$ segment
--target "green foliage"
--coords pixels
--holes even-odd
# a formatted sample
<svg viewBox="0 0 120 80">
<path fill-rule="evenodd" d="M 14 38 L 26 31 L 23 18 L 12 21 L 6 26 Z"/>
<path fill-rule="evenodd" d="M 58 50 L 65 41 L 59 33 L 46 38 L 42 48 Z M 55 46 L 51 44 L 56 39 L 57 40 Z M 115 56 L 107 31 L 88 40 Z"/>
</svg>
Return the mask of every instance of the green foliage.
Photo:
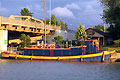
<svg viewBox="0 0 120 80">
<path fill-rule="evenodd" d="M 20 13 L 21 13 L 22 16 L 32 16 L 33 12 L 32 14 L 27 8 L 23 8 Z"/>
<path fill-rule="evenodd" d="M 20 13 L 21 13 L 22 16 L 31 16 L 32 18 L 33 15 L 31 14 L 34 14 L 30 12 L 27 8 L 23 8 Z M 35 22 L 35 21 L 35 20 L 31 18 L 30 19 L 31 22 Z M 23 17 L 22 18 L 22 20 L 25 20 L 29 18 Z M 40 23 L 40 21 L 36 21 L 37 23 Z"/>
<path fill-rule="evenodd" d="M 51 19 L 47 19 L 46 22 L 46 24 L 49 24 L 50 20 Z M 43 20 L 43 22 L 44 22 L 44 21 Z"/>
<path fill-rule="evenodd" d="M 80 27 L 78 27 L 78 29 L 76 33 L 77 46 L 78 45 L 82 45 L 86 42 L 84 42 L 87 37 L 87 35 L 85 31 L 84 26 L 83 27 L 80 23 Z M 80 42 L 80 39 L 84 40 Z"/>
<path fill-rule="evenodd" d="M 80 44 L 81 45 L 85 45 L 85 41 L 81 41 Z"/>
<path fill-rule="evenodd" d="M 60 46 L 59 44 L 60 48 L 64 48 L 64 45 L 62 43 Z"/>
<path fill-rule="evenodd" d="M 23 8 L 20 13 L 21 13 L 22 16 L 30 16 L 32 17 L 33 12 L 32 14 L 27 8 Z M 34 19 L 30 18 L 30 21 L 32 22 L 36 21 Z M 22 20 L 26 20 L 28 18 L 24 17 L 22 19 Z"/>
<path fill-rule="evenodd" d="M 38 23 L 40 23 L 40 21 L 35 21 Z"/>
<path fill-rule="evenodd" d="M 65 29 L 68 29 L 68 27 L 67 23 L 64 23 L 65 27 L 64 25 Z"/>
<path fill-rule="evenodd" d="M 101 31 L 104 32 L 104 26 L 102 25 L 98 25 L 93 28 Z"/>
<path fill-rule="evenodd" d="M 35 22 L 35 20 L 31 18 L 30 19 L 31 22 Z"/>
<path fill-rule="evenodd" d="M 106 45 L 108 46 L 100 46 L 100 51 L 110 50 L 114 50 L 118 53 L 120 53 L 120 47 L 117 47 L 113 45 L 108 45 L 110 46 Z"/>
<path fill-rule="evenodd" d="M 52 15 L 51 20 L 51 24 L 53 25 L 57 25 L 58 27 L 58 21 L 55 15 Z"/>
<path fill-rule="evenodd" d="M 21 48 L 28 47 L 29 47 L 31 40 L 29 35 L 21 34 L 20 40 L 23 42 L 19 44 L 22 46 L 20 46 Z"/>
<path fill-rule="evenodd" d="M 76 40 L 72 40 L 72 45 L 74 46 L 78 45 L 76 43 L 77 41 Z"/>
<path fill-rule="evenodd" d="M 120 1 L 118 0 L 101 0 L 102 5 L 105 7 L 103 15 L 103 19 L 109 24 L 110 24 L 110 27 L 108 29 L 109 32 L 113 38 L 114 39 L 119 39 L 120 35 Z"/>
<path fill-rule="evenodd" d="M 17 47 L 18 45 L 18 43 L 16 42 L 12 42 L 10 45 L 13 47 Z"/>
<path fill-rule="evenodd" d="M 51 25 L 56 26 L 54 25 L 59 26 L 61 26 L 62 29 L 68 29 L 68 27 L 67 23 L 64 23 L 61 19 L 60 22 L 57 20 L 56 16 L 52 14 L 51 18 Z M 50 19 L 47 19 L 46 22 L 46 24 L 49 24 L 50 20 Z"/>
<path fill-rule="evenodd" d="M 116 52 L 119 53 L 120 53 L 120 49 L 116 49 Z"/>
<path fill-rule="evenodd" d="M 58 26 L 59 25 L 58 22 L 59 22 L 54 14 L 53 16 L 52 14 L 51 18 L 51 25 L 54 25 Z M 50 20 L 50 19 L 47 19 L 46 22 L 46 24 L 49 24 Z"/>
<path fill-rule="evenodd" d="M 114 40 L 115 45 L 118 47 L 120 47 L 120 40 Z"/>
<path fill-rule="evenodd" d="M 62 20 L 59 22 L 59 26 L 60 25 L 62 30 L 67 29 L 68 29 L 68 26 L 66 22 L 65 24 Z"/>
<path fill-rule="evenodd" d="M 87 37 L 84 27 L 85 26 L 80 25 L 80 27 L 78 27 L 78 29 L 76 33 L 76 38 L 78 42 L 81 38 L 82 40 L 83 38 L 84 42 Z"/>
<path fill-rule="evenodd" d="M 54 38 L 52 41 L 57 43 L 58 44 L 62 43 L 63 37 L 62 35 L 59 35 L 55 37 Z"/>
</svg>

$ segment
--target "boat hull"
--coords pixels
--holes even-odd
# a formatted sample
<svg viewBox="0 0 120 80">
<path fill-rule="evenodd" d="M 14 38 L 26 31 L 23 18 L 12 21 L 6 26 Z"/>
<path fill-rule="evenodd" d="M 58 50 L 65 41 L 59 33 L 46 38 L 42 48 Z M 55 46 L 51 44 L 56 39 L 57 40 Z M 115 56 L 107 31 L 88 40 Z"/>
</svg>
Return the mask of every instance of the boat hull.
<svg viewBox="0 0 120 80">
<path fill-rule="evenodd" d="M 70 56 L 57 56 L 53 57 L 49 56 L 32 56 L 26 55 L 12 54 L 2 53 L 2 57 L 8 58 L 11 59 L 21 59 L 36 60 L 48 60 L 63 61 L 72 61 L 87 62 L 99 62 L 110 61 L 111 54 L 114 54 L 116 52 L 114 51 L 107 51 L 99 53 L 84 55 Z"/>
</svg>

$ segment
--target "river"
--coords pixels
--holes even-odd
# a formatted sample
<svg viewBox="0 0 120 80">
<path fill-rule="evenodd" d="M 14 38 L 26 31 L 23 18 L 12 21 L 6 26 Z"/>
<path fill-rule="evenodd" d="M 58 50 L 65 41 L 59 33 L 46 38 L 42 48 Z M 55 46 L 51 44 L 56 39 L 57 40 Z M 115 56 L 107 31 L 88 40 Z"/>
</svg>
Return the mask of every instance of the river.
<svg viewBox="0 0 120 80">
<path fill-rule="evenodd" d="M 120 63 L 111 64 L 109 63 L 82 63 L 76 62 L 78 63 L 62 62 L 58 62 L 40 61 L 30 61 L 14 60 L 4 59 L 0 59 L 0 80 L 120 80 Z"/>
</svg>

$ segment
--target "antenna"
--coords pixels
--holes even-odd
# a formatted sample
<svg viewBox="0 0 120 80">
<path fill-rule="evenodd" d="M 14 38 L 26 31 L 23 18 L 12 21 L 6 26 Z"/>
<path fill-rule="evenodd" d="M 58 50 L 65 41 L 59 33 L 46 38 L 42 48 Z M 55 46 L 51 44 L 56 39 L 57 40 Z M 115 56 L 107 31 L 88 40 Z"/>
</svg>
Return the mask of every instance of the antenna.
<svg viewBox="0 0 120 80">
<path fill-rule="evenodd" d="M 51 0 L 50 1 L 50 20 L 49 24 L 51 27 Z"/>
</svg>

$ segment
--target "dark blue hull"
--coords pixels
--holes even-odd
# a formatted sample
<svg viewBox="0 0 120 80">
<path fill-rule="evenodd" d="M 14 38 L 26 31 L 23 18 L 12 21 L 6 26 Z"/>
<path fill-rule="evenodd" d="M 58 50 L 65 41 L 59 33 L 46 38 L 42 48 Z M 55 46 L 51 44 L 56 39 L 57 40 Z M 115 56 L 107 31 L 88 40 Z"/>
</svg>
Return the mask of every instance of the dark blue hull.
<svg viewBox="0 0 120 80">
<path fill-rule="evenodd" d="M 54 60 L 54 61 L 79 61 L 79 62 L 102 62 L 103 61 L 103 55 L 100 55 L 100 56 L 95 56 L 91 54 L 90 55 L 85 55 L 86 57 L 83 57 L 83 58 L 79 57 L 80 55 L 77 56 L 73 56 L 73 58 L 71 58 L 72 56 L 59 56 L 59 57 L 55 57 L 53 58 L 53 57 L 42 56 L 42 58 L 38 58 L 38 56 L 26 56 L 26 55 L 22 55 L 23 56 L 19 55 L 16 57 L 16 55 L 10 55 L 9 57 L 6 57 L 10 59 L 26 59 L 26 60 Z M 107 61 L 107 62 L 110 61 L 110 54 L 107 54 L 104 56 L 104 61 Z M 94 57 L 89 57 L 89 56 L 91 56 L 91 55 Z M 99 53 L 98 54 L 96 53 L 96 55 L 99 55 Z M 76 58 L 76 57 L 79 57 L 79 58 Z M 41 57 L 40 55 L 39 57 Z M 63 58 L 63 57 L 65 57 Z M 58 58 L 60 58 L 58 59 Z M 84 55 L 83 56 L 84 56 Z M 21 57 L 20 56 L 21 56 Z M 87 56 L 88 56 L 88 57 Z"/>
</svg>

